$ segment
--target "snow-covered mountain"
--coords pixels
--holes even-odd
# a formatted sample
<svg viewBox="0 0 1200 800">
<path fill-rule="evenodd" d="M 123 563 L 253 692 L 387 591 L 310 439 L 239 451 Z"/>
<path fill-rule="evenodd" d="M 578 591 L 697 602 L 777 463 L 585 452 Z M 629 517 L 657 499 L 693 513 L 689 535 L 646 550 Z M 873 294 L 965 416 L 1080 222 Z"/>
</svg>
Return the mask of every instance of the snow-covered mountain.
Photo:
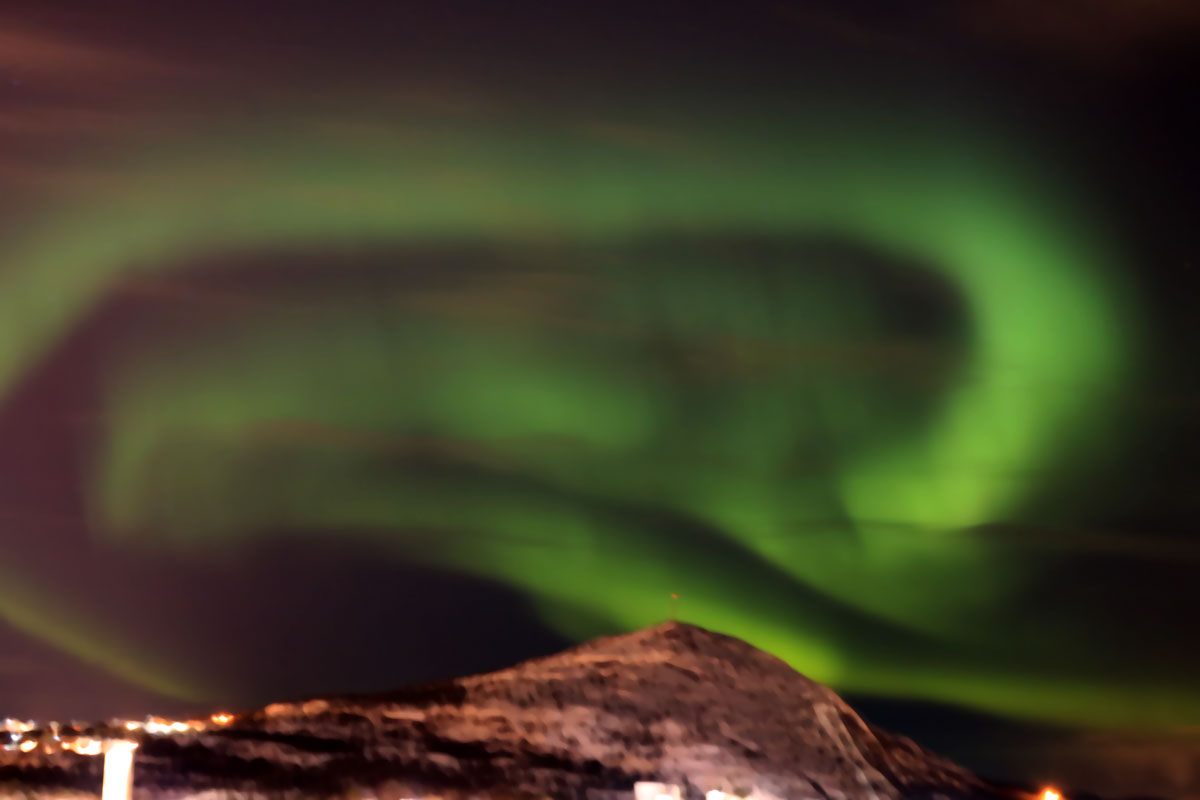
<svg viewBox="0 0 1200 800">
<path fill-rule="evenodd" d="M 227 728 L 182 736 L 145 736 L 135 766 L 135 793 L 146 798 L 223 797 L 348 797 L 405 798 L 439 796 L 537 797 L 609 799 L 631 792 L 638 781 L 677 785 L 685 798 L 701 798 L 714 790 L 742 797 L 830 800 L 997 797 L 1003 794 L 962 768 L 902 738 L 871 727 L 830 689 L 806 678 L 780 660 L 737 639 L 683 623 L 671 622 L 627 635 L 599 639 L 560 653 L 495 672 L 387 694 L 277 703 L 240 716 Z M 52 778 L 82 788 L 95 777 L 80 773 L 79 757 L 64 753 L 35 777 L 38 783 Z M 14 778 L 13 764 L 2 771 Z"/>
</svg>

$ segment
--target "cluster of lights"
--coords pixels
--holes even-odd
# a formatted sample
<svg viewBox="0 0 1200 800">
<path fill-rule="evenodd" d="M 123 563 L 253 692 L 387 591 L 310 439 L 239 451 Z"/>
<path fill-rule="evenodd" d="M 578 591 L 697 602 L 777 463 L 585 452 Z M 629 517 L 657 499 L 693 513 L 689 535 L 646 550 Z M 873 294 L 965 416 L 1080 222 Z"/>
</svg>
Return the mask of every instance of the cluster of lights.
<svg viewBox="0 0 1200 800">
<path fill-rule="evenodd" d="M 58 748 L 81 752 L 91 751 L 95 746 L 94 742 L 100 742 L 102 747 L 102 740 L 76 735 L 74 727 L 69 727 L 64 731 L 62 724 L 55 722 L 49 723 L 43 731 L 35 722 L 6 718 L 3 722 L 3 730 L 7 734 L 2 748 L 7 751 L 19 751 L 23 753 L 31 753 L 44 745 L 47 752 L 51 752 L 57 744 Z"/>
<path fill-rule="evenodd" d="M 131 732 L 140 731 L 155 735 L 169 735 L 203 731 L 212 726 L 227 726 L 235 721 L 235 716 L 227 712 L 214 713 L 208 720 L 199 720 L 175 721 L 157 717 L 149 717 L 142 721 L 127 721 L 123 723 L 124 729 Z"/>
<path fill-rule="evenodd" d="M 80 755 L 92 756 L 99 755 L 103 752 L 104 746 L 104 740 L 92 737 L 78 737 L 73 740 L 61 742 L 62 748 Z"/>
<path fill-rule="evenodd" d="M 141 732 L 153 735 L 176 735 L 203 731 L 214 726 L 222 727 L 232 724 L 236 719 L 234 715 L 227 712 L 217 712 L 207 720 L 176 721 L 157 717 L 148 717 L 143 721 L 130 720 L 103 725 L 88 726 L 78 725 L 64 726 L 57 722 L 51 722 L 42 727 L 33 722 L 8 718 L 2 720 L 3 731 L 7 735 L 3 750 L 31 753 L 42 747 L 48 752 L 53 752 L 55 748 L 87 756 L 102 755 L 113 743 L 126 741 L 121 734 Z M 111 729 L 112 735 L 91 734 L 97 729 Z M 78 733 L 79 728 L 88 728 L 88 735 Z"/>
<path fill-rule="evenodd" d="M 42 732 L 32 728 L 19 732 L 10 732 L 9 739 L 3 746 L 4 750 L 30 753 L 42 747 L 48 752 L 53 752 L 55 748 L 83 755 L 91 756 L 103 754 L 106 740 L 97 736 L 62 734 L 56 726 L 51 729 L 48 737 Z"/>
<path fill-rule="evenodd" d="M 140 729 L 150 734 L 160 735 L 169 734 L 181 734 L 196 731 L 203 730 L 203 723 L 195 721 L 174 721 L 151 717 L 140 723 L 134 723 L 137 727 L 129 728 L 129 723 L 126 724 L 127 729 L 134 730 Z"/>
</svg>

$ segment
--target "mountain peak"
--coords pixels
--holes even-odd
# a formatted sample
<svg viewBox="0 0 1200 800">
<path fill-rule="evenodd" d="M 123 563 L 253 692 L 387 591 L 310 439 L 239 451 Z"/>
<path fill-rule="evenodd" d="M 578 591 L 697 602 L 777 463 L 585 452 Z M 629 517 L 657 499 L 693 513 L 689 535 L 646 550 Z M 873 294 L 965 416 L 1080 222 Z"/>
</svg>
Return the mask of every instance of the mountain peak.
<svg viewBox="0 0 1200 800">
<path fill-rule="evenodd" d="M 622 634 L 594 639 L 548 658 L 567 657 L 575 653 L 593 653 L 632 654 L 639 651 L 652 652 L 668 652 L 726 659 L 751 658 L 764 659 L 782 665 L 782 661 L 735 637 L 713 631 L 694 624 L 672 619 L 653 626 Z"/>
<path fill-rule="evenodd" d="M 241 717 L 233 725 L 185 737 L 147 737 L 138 755 L 138 785 L 174 797 L 181 791 L 232 790 L 247 798 L 268 797 L 276 788 L 305 786 L 318 795 L 341 796 L 356 790 L 379 796 L 462 795 L 610 798 L 645 781 L 676 785 L 687 800 L 698 800 L 714 790 L 741 797 L 828 800 L 891 800 L 938 795 L 946 799 L 994 796 L 996 792 L 967 771 L 905 740 L 870 727 L 834 692 L 742 640 L 673 619 L 640 631 L 597 639 L 559 653 L 497 671 L 384 695 L 315 699 L 297 703 L 277 703 Z"/>
</svg>

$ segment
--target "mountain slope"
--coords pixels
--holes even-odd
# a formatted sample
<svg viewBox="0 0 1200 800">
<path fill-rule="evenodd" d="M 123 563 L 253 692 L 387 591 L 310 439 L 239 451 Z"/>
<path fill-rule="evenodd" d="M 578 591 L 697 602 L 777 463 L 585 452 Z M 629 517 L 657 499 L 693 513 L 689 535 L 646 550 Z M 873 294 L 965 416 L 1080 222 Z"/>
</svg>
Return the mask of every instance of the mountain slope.
<svg viewBox="0 0 1200 800">
<path fill-rule="evenodd" d="M 147 737 L 139 751 L 136 783 L 156 797 L 183 797 L 208 789 L 235 789 L 257 798 L 300 786 L 310 796 L 341 796 L 353 791 L 380 798 L 455 794 L 594 798 L 631 790 L 637 780 L 680 785 L 685 796 L 697 798 L 712 790 L 747 796 L 830 800 L 991 796 L 999 793 L 965 770 L 901 738 L 871 728 L 831 690 L 804 677 L 783 662 L 739 640 L 683 623 L 672 622 L 630 634 L 596 640 L 561 653 L 495 672 L 384 695 L 344 697 L 275 704 L 243 716 L 230 728 L 181 737 Z"/>
</svg>

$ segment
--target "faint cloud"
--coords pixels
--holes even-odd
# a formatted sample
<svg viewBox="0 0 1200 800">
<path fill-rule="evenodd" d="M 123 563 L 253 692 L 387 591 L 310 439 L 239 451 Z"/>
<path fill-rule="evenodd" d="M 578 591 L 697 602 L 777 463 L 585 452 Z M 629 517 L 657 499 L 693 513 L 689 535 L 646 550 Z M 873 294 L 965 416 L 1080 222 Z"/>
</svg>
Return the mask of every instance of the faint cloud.
<svg viewBox="0 0 1200 800">
<path fill-rule="evenodd" d="M 171 65 L 149 57 L 116 48 L 74 41 L 61 35 L 13 25 L 11 21 L 0 18 L 0 53 L 7 67 L 22 76 L 22 83 L 35 88 L 48 82 L 55 85 L 72 84 L 80 87 L 118 78 L 131 79 L 151 73 L 160 73 Z"/>
<path fill-rule="evenodd" d="M 1122 60 L 1124 56 L 1173 40 L 1178 41 L 1200 34 L 1200 3 L 1190 0 L 972 0 L 965 2 L 950 0 L 926 4 L 901 5 L 883 14 L 877 5 L 846 4 L 825 0 L 792 0 L 774 5 L 776 16 L 810 33 L 862 51 L 889 52 L 924 57 L 948 45 L 956 46 L 977 41 L 1019 47 L 1095 64 Z"/>
<path fill-rule="evenodd" d="M 657 155 L 674 156 L 695 156 L 704 155 L 696 145 L 685 136 L 671 130 L 655 126 L 619 121 L 600 121 L 587 121 L 583 126 L 582 130 L 585 135 L 595 140 Z"/>
<path fill-rule="evenodd" d="M 1200 731 L 1182 731 L 1178 735 L 1130 734 L 1115 732 L 1084 733 L 1052 748 L 1049 753 L 1051 765 L 1061 774 L 1069 776 L 1077 774 L 1088 784 L 1081 788 L 1097 791 L 1108 796 L 1152 793 L 1184 800 L 1200 798 Z"/>
<path fill-rule="evenodd" d="M 1200 33 L 1200 4 L 1192 0 L 1119 0 L 988 0 L 987 2 L 957 3 L 947 6 L 953 16 L 977 34 L 1011 41 L 1056 53 L 1102 61 L 1169 40 Z"/>
<path fill-rule="evenodd" d="M 776 17 L 814 35 L 862 50 L 900 53 L 912 56 L 927 55 L 927 49 L 908 26 L 891 24 L 894 20 L 884 21 L 874 16 L 853 13 L 842 4 L 809 1 L 780 3 L 775 6 Z"/>
<path fill-rule="evenodd" d="M 0 656 L 0 678 L 28 677 L 33 675 L 39 671 L 38 666 L 33 659 L 17 656 Z"/>
</svg>

